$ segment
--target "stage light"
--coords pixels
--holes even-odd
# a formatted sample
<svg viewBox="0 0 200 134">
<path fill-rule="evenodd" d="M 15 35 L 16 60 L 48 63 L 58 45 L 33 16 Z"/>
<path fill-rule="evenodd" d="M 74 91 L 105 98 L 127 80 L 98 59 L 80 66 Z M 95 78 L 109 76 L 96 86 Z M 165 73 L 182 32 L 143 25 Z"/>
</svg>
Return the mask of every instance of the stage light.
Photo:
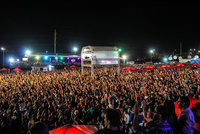
<svg viewBox="0 0 200 134">
<path fill-rule="evenodd" d="M 152 49 L 149 51 L 152 55 L 154 52 L 154 50 Z"/>
<path fill-rule="evenodd" d="M 71 58 L 67 57 L 67 61 L 68 60 Z"/>
<path fill-rule="evenodd" d="M 166 62 L 169 60 L 167 58 L 163 58 L 163 61 Z"/>
<path fill-rule="evenodd" d="M 14 61 L 13 57 L 12 59 L 11 57 L 9 60 L 10 63 L 13 63 Z"/>
<path fill-rule="evenodd" d="M 122 64 L 125 64 L 126 63 L 127 55 L 123 55 L 122 58 L 124 63 Z"/>
<path fill-rule="evenodd" d="M 48 58 L 48 56 L 45 56 L 44 59 L 47 60 Z"/>
<path fill-rule="evenodd" d="M 65 58 L 61 57 L 60 56 L 60 60 L 63 60 Z"/>
<path fill-rule="evenodd" d="M 75 46 L 73 49 L 74 52 L 77 52 L 78 50 L 77 46 L 76 48 Z"/>
<path fill-rule="evenodd" d="M 173 59 L 177 60 L 175 59 L 179 58 L 175 55 L 174 57 L 173 55 Z"/>
<path fill-rule="evenodd" d="M 123 50 L 120 48 L 117 50 L 120 52 Z"/>
<path fill-rule="evenodd" d="M 4 65 L 4 56 L 5 48 L 3 47 L 1 47 L 1 49 L 3 53 L 3 67 Z"/>
<path fill-rule="evenodd" d="M 173 59 L 171 55 L 168 59 L 171 61 Z"/>
<path fill-rule="evenodd" d="M 128 58 L 126 57 L 128 56 L 124 55 L 121 57 L 125 60 Z"/>
<path fill-rule="evenodd" d="M 78 50 L 78 48 L 76 47 L 73 48 L 74 53 L 75 55 Z"/>
<path fill-rule="evenodd" d="M 37 55 L 35 58 L 37 60 L 41 59 L 39 58 L 41 57 Z"/>
<path fill-rule="evenodd" d="M 32 52 L 30 50 L 26 50 L 25 53 L 26 56 L 30 56 Z"/>
</svg>

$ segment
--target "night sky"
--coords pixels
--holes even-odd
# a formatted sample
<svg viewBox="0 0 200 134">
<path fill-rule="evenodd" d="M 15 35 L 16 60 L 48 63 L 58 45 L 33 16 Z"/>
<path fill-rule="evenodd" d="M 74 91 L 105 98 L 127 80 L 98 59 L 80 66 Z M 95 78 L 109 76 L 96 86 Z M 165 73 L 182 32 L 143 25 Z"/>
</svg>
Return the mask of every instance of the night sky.
<svg viewBox="0 0 200 134">
<path fill-rule="evenodd" d="M 57 29 L 57 52 L 66 53 L 72 52 L 72 47 L 76 46 L 80 48 L 85 45 L 103 45 L 107 46 L 109 45 L 123 47 L 123 53 L 129 54 L 129 57 L 135 57 L 144 55 L 148 55 L 148 50 L 155 47 L 157 52 L 169 54 L 175 49 L 179 52 L 179 45 L 181 41 L 183 46 L 183 51 L 188 51 L 189 48 L 195 48 L 200 49 L 200 12 L 198 4 L 143 4 L 102 4 L 72 3 L 50 4 L 46 3 L 44 4 L 2 4 L 0 10 L 0 46 L 4 46 L 8 51 L 7 55 L 14 54 L 18 57 L 27 48 L 31 49 L 35 52 L 44 52 L 47 50 L 53 53 L 53 45 L 54 29 Z"/>
</svg>

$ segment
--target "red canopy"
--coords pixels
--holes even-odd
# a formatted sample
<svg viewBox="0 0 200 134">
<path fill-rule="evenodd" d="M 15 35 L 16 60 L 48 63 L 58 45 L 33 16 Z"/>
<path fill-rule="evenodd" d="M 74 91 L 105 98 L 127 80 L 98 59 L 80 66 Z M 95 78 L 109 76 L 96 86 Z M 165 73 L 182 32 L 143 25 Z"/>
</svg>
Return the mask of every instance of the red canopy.
<svg viewBox="0 0 200 134">
<path fill-rule="evenodd" d="M 126 68 L 128 70 L 135 70 L 136 68 L 131 66 Z"/>
<path fill-rule="evenodd" d="M 140 71 L 140 70 L 136 68 L 131 66 L 132 67 L 128 67 L 122 70 L 122 72 L 136 72 Z"/>
<path fill-rule="evenodd" d="M 146 66 L 140 69 L 143 70 L 154 70 L 156 68 L 153 66 L 150 65 Z"/>
<path fill-rule="evenodd" d="M 157 68 L 160 69 L 169 69 L 173 67 L 167 64 L 166 64 L 164 65 L 163 65 Z"/>
<path fill-rule="evenodd" d="M 178 101 L 177 101 L 175 102 L 174 103 L 175 107 L 175 111 L 178 118 L 179 117 L 181 113 L 181 109 L 179 108 L 178 107 Z M 189 97 L 190 101 L 190 106 L 188 107 L 192 108 L 194 104 L 195 105 L 198 101 L 199 103 L 199 100 Z"/>
<path fill-rule="evenodd" d="M 16 72 L 18 71 L 22 71 L 22 70 L 18 68 L 16 68 L 14 69 L 12 70 Z"/>
<path fill-rule="evenodd" d="M 122 69 L 122 72 L 126 72 L 130 70 L 124 69 Z"/>
<path fill-rule="evenodd" d="M 62 127 L 49 131 L 50 134 L 92 134 L 96 132 L 97 130 L 98 129 L 94 126 L 90 125 L 67 125 Z"/>
<path fill-rule="evenodd" d="M 70 68 L 79 68 L 77 66 L 73 65 L 71 65 Z"/>
<path fill-rule="evenodd" d="M 2 68 L 0 71 L 3 72 L 9 71 L 5 68 Z"/>
<path fill-rule="evenodd" d="M 173 67 L 185 67 L 187 66 L 181 63 L 178 64 L 177 64 Z"/>
<path fill-rule="evenodd" d="M 198 63 L 194 63 L 190 64 L 190 66 L 199 66 L 200 64 Z"/>
</svg>

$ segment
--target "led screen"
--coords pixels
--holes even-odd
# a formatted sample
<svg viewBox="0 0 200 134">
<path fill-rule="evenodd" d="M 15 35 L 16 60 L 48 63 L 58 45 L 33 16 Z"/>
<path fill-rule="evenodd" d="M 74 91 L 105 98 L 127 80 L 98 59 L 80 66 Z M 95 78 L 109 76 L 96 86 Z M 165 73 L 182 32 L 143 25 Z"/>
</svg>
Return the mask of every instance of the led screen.
<svg viewBox="0 0 200 134">
<path fill-rule="evenodd" d="M 96 59 L 97 59 L 106 58 L 104 59 L 110 58 L 110 59 L 114 58 L 118 58 L 118 51 L 94 51 L 94 53 L 96 57 Z"/>
<path fill-rule="evenodd" d="M 97 60 L 96 64 L 103 65 L 109 65 L 114 64 L 118 64 L 118 60 Z"/>
</svg>

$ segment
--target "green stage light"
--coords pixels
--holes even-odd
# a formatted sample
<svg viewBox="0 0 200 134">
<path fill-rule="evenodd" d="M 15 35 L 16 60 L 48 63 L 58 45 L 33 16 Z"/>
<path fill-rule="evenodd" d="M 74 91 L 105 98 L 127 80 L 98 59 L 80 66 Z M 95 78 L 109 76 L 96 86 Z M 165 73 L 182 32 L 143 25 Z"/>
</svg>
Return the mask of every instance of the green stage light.
<svg viewBox="0 0 200 134">
<path fill-rule="evenodd" d="M 60 56 L 60 60 L 63 60 L 65 58 L 61 57 Z"/>
</svg>

